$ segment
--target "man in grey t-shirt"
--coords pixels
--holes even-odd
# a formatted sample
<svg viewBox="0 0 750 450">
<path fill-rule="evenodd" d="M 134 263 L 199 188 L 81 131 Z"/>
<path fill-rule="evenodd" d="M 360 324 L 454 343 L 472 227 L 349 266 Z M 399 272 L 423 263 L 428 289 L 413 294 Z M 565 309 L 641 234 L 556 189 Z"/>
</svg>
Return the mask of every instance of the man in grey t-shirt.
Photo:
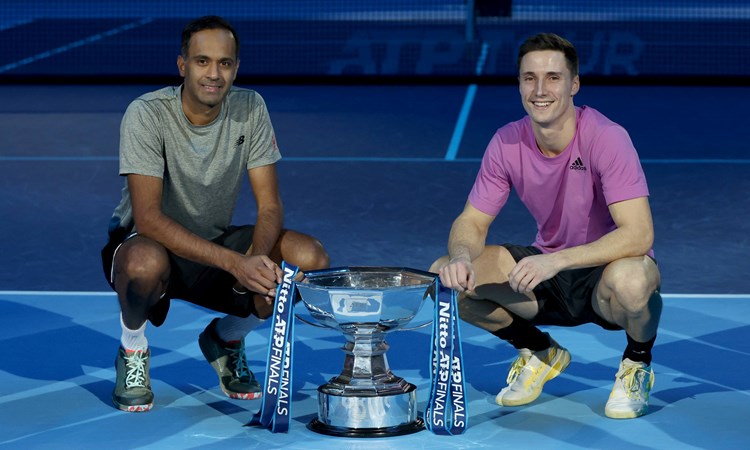
<svg viewBox="0 0 750 450">
<path fill-rule="evenodd" d="M 239 41 L 236 32 L 225 20 L 211 15 L 189 23 L 182 33 L 182 48 L 177 63 L 184 85 L 166 88 L 143 95 L 130 104 L 121 123 L 120 175 L 127 177 L 121 199 L 110 221 L 108 243 L 102 251 L 103 266 L 109 283 L 117 293 L 121 310 L 121 344 L 116 361 L 117 378 L 112 403 L 124 411 L 147 411 L 154 405 L 148 370 L 150 353 L 145 333 L 147 320 L 157 327 L 165 321 L 171 297 L 182 299 L 227 315 L 213 320 L 199 336 L 200 349 L 219 375 L 220 387 L 230 398 L 251 399 L 261 396 L 261 387 L 248 368 L 244 348 L 244 336 L 271 314 L 274 295 L 282 274 L 278 264 L 284 259 L 306 271 L 328 267 L 328 256 L 320 243 L 310 236 L 282 228 L 283 212 L 274 164 L 281 158 L 264 101 L 255 91 L 233 87 L 239 64 Z M 232 226 L 231 221 L 244 175 L 248 174 L 257 207 L 256 225 Z"/>
</svg>

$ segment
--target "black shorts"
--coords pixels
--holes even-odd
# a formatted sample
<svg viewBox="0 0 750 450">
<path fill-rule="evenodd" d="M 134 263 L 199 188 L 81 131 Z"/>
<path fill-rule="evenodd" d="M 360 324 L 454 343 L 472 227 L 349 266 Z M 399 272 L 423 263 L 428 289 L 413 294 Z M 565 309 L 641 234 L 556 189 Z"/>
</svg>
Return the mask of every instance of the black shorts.
<svg viewBox="0 0 750 450">
<path fill-rule="evenodd" d="M 532 291 L 539 302 L 540 309 L 537 315 L 530 322 L 537 325 L 575 326 L 587 323 L 594 323 L 608 330 L 621 330 L 620 326 L 609 322 L 595 313 L 593 309 L 592 302 L 596 287 L 606 266 L 594 267 L 562 271 L 552 278 L 541 283 Z M 537 255 L 542 253 L 538 248 L 531 246 L 521 246 L 509 244 L 502 244 L 510 253 L 516 262 L 528 256 Z"/>
<path fill-rule="evenodd" d="M 154 326 L 160 326 L 166 318 L 171 298 L 180 299 L 222 313 L 243 317 L 247 317 L 251 314 L 256 314 L 252 293 L 239 294 L 233 290 L 236 280 L 231 274 L 218 268 L 202 265 L 175 255 L 168 251 L 171 267 L 171 272 L 166 292 L 157 304 L 150 309 L 148 319 Z M 244 226 L 233 226 L 220 236 L 212 240 L 212 242 L 244 254 L 251 246 L 254 227 L 250 225 Z M 129 234 L 123 229 L 110 233 L 110 239 L 101 252 L 103 269 L 108 283 L 114 288 L 112 281 L 112 267 L 114 255 L 121 244 L 135 234 Z"/>
</svg>

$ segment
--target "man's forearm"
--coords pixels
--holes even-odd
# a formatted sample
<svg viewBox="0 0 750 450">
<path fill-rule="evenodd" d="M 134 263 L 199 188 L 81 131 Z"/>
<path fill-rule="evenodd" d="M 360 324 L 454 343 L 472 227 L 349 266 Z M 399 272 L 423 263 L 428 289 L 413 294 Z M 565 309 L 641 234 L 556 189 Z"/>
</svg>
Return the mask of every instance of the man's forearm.
<svg viewBox="0 0 750 450">
<path fill-rule="evenodd" d="M 276 244 L 279 238 L 283 225 L 283 208 L 281 205 L 272 207 L 259 209 L 253 235 L 253 241 L 251 255 L 269 255 Z"/>
<path fill-rule="evenodd" d="M 202 264 L 227 270 L 234 265 L 234 259 L 240 254 L 203 238 L 193 233 L 164 214 L 159 214 L 147 219 L 138 221 L 136 226 L 139 234 L 154 240 L 162 245 L 177 256 Z"/>
<path fill-rule="evenodd" d="M 468 221 L 463 220 L 460 218 L 454 222 L 449 236 L 448 251 L 451 260 L 463 258 L 470 262 L 477 258 L 483 252 L 486 237 L 486 233 Z"/>
<path fill-rule="evenodd" d="M 604 265 L 619 259 L 644 255 L 651 249 L 652 237 L 647 232 L 622 228 L 618 228 L 603 236 L 599 239 L 591 243 L 562 250 L 554 254 L 559 270 L 567 270 Z"/>
</svg>

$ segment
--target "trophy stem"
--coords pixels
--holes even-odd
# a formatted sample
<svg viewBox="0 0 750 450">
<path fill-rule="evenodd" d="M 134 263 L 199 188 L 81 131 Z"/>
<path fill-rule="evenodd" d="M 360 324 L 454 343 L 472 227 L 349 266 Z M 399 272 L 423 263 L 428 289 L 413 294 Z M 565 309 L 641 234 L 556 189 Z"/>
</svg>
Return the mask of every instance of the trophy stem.
<svg viewBox="0 0 750 450">
<path fill-rule="evenodd" d="M 336 395 L 347 395 L 345 391 L 352 395 L 386 395 L 406 392 L 407 384 L 401 377 L 396 376 L 391 372 L 385 352 L 391 347 L 385 342 L 385 333 L 374 333 L 370 335 L 360 335 L 346 334 L 347 342 L 342 348 L 345 354 L 344 366 L 340 374 L 330 380 L 325 390 Z"/>
</svg>

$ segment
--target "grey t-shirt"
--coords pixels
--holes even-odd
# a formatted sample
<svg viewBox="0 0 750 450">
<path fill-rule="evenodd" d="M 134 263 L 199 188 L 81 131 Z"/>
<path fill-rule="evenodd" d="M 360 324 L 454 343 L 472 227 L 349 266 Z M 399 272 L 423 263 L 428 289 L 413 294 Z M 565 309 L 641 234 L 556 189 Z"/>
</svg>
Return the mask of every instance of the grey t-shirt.
<svg viewBox="0 0 750 450">
<path fill-rule="evenodd" d="M 162 210 L 169 217 L 203 238 L 212 239 L 224 232 L 230 225 L 242 181 L 247 178 L 247 170 L 274 163 L 281 158 L 265 103 L 260 95 L 252 90 L 232 87 L 223 103 L 218 117 L 207 126 L 192 125 L 184 115 L 181 104 L 181 86 L 164 88 L 141 96 L 130 104 L 122 120 L 120 134 L 120 175 L 139 174 L 163 178 Z M 122 200 L 115 210 L 109 226 L 110 233 L 119 228 L 134 231 L 131 202 L 126 178 L 122 193 Z"/>
</svg>

